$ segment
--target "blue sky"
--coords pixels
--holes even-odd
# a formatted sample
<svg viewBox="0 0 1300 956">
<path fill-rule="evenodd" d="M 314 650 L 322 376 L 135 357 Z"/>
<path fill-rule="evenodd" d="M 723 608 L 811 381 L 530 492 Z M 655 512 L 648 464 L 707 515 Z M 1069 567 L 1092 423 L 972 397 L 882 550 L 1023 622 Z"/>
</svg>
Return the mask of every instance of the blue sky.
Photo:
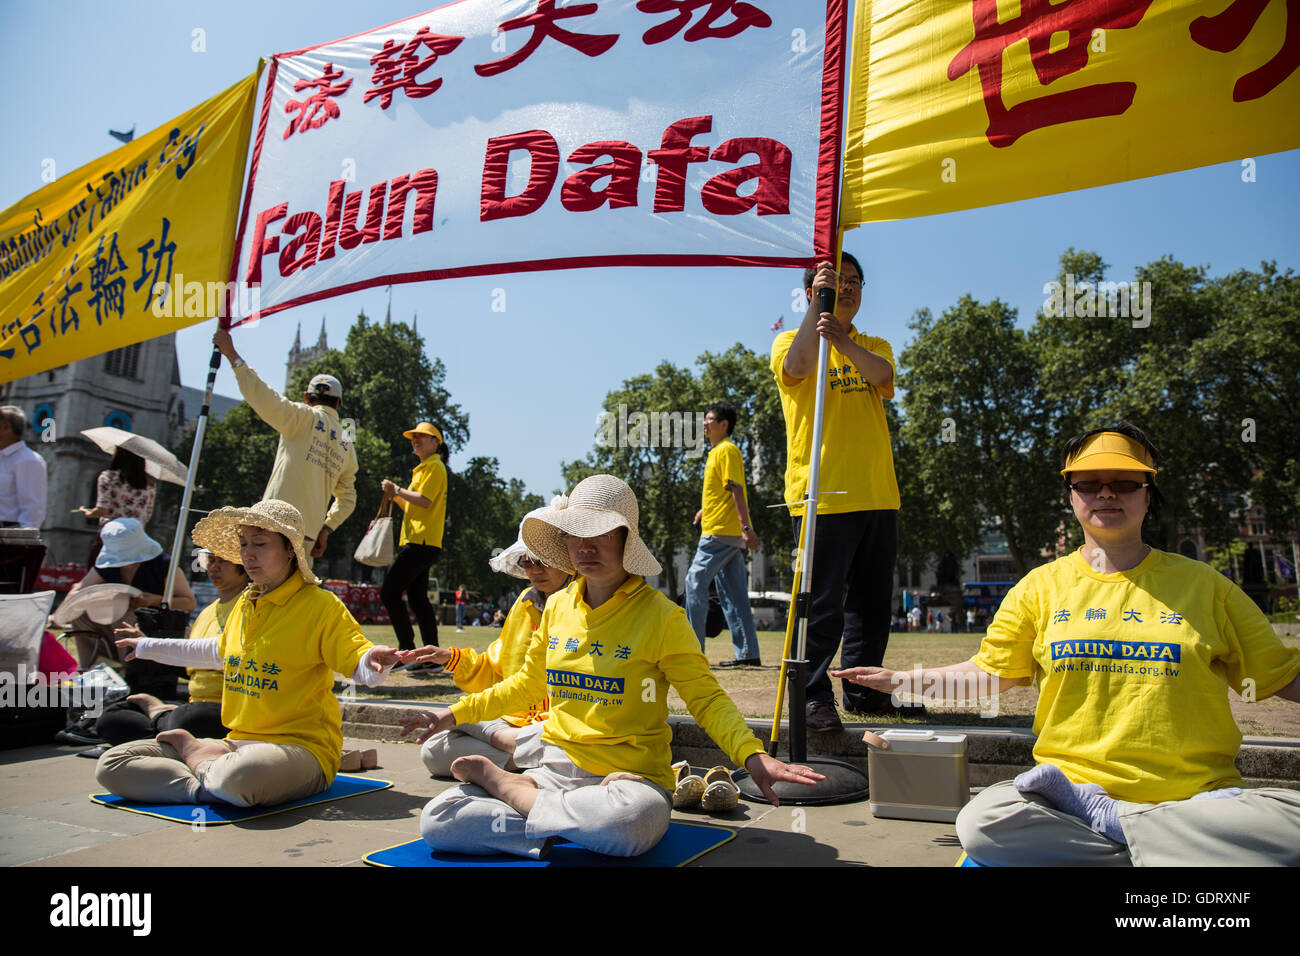
<svg viewBox="0 0 1300 956">
<path fill-rule="evenodd" d="M 546 495 L 560 486 L 559 464 L 589 452 L 602 398 L 626 378 L 651 370 L 661 359 L 688 365 L 703 351 L 723 351 L 737 342 L 766 353 L 779 317 L 791 328 L 801 315 L 792 308 L 801 277 L 792 270 L 618 268 L 463 279 L 393 287 L 393 319 L 408 322 L 416 313 L 430 353 L 447 365 L 446 386 L 470 417 L 471 441 L 452 455 L 453 468 L 475 455 L 497 456 L 503 476 L 522 478 L 531 491 Z M 1283 269 L 1300 266 L 1300 150 L 1256 158 L 1255 181 L 1244 183 L 1240 161 L 1074 193 L 926 218 L 865 226 L 846 234 L 845 247 L 863 260 L 867 276 L 858 328 L 885 337 L 899 353 L 911 336 L 906 322 L 921 307 L 940 313 L 966 292 L 982 300 L 1000 298 L 1019 310 L 1021 324 L 1031 324 L 1065 247 L 1098 251 L 1111 266 L 1109 279 L 1130 279 L 1136 266 L 1166 255 L 1220 274 L 1275 259 Z M 310 5 L 241 0 L 195 3 L 142 0 L 45 4 L 0 0 L 0 60 L 14 79 L 0 109 L 6 149 L 0 152 L 0 209 L 41 187 L 42 162 L 52 157 L 60 175 L 116 147 L 106 129 L 150 130 L 254 71 L 258 57 L 351 35 L 428 9 L 418 2 L 317 0 Z M 358 310 L 382 318 L 389 298 L 381 288 L 280 312 L 235 339 L 242 354 L 273 386 L 283 386 L 285 356 L 301 321 L 304 339 L 314 341 L 324 317 L 331 344 L 340 346 Z M 179 332 L 182 382 L 203 386 L 213 322 Z M 237 396 L 233 375 L 223 368 L 217 391 Z M 505 312 L 492 311 L 497 289 L 505 290 Z M 58 23 L 83 29 L 56 32 L 49 15 L 56 9 Z M 194 30 L 203 30 L 204 52 L 194 52 Z M 1087 140 L 1080 139 L 1080 162 L 1087 162 Z"/>
</svg>

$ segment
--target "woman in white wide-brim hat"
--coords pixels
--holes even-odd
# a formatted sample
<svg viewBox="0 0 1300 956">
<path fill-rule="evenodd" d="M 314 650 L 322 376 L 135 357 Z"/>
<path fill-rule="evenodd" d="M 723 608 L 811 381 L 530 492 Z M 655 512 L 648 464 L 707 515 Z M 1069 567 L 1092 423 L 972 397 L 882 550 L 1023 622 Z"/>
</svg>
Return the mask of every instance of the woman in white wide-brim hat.
<svg viewBox="0 0 1300 956">
<path fill-rule="evenodd" d="M 440 730 L 505 714 L 549 689 L 551 712 L 541 734 L 520 742 L 513 757 L 524 774 L 508 773 L 481 756 L 459 758 L 450 770 L 468 785 L 448 790 L 426 806 L 421 818 L 422 837 L 434 848 L 461 853 L 506 853 L 541 858 L 555 839 L 569 839 L 593 851 L 615 856 L 637 856 L 656 845 L 668 829 L 674 785 L 667 706 L 669 687 L 677 690 L 698 722 L 736 763 L 743 765 L 774 803 L 773 782 L 814 783 L 822 777 L 806 767 L 789 766 L 768 756 L 712 674 L 683 610 L 645 582 L 643 576 L 661 570 L 639 535 L 637 498 L 623 480 L 599 474 L 579 483 L 568 497 L 525 518 L 521 534 L 526 547 L 544 562 L 581 575 L 548 601 L 522 670 L 511 679 L 456 703 L 404 720 L 404 733 L 422 728 L 421 742 Z"/>
<path fill-rule="evenodd" d="M 104 623 L 87 614 L 79 615 L 67 625 L 68 632 L 75 640 L 79 665 L 82 669 L 90 669 L 101 652 L 114 656 L 114 628 L 118 623 L 135 624 L 135 608 L 160 606 L 165 592 L 170 560 L 162 545 L 149 537 L 139 519 L 127 517 L 110 520 L 100 528 L 99 537 L 103 545 L 91 570 L 69 590 L 69 597 L 83 589 L 105 584 L 128 585 L 140 590 L 112 621 Z M 198 605 L 182 569 L 178 568 L 173 580 L 172 610 L 191 611 Z"/>
<path fill-rule="evenodd" d="M 340 765 L 342 740 L 340 710 L 332 694 L 334 672 L 347 674 L 360 684 L 378 685 L 398 659 L 394 649 L 372 645 L 338 597 L 320 587 L 306 560 L 303 520 L 296 507 L 272 498 L 246 508 L 225 507 L 212 512 L 194 527 L 194 542 L 226 560 L 242 564 L 252 583 L 237 599 L 219 636 L 203 640 L 175 641 L 125 637 L 117 644 L 129 654 L 173 664 L 223 669 L 221 721 L 230 731 L 225 740 L 199 739 L 180 729 L 160 734 L 154 739 L 116 746 L 100 757 L 96 779 L 112 792 L 131 799 L 167 803 L 226 802 L 237 806 L 274 805 L 316 794 L 329 787 Z"/>
<path fill-rule="evenodd" d="M 1229 579 L 1205 563 L 1155 549 L 1142 540 L 1143 526 L 1158 511 L 1157 451 L 1141 430 L 1127 422 L 1070 438 L 1060 457 L 1066 495 L 1083 535 L 1083 548 L 1031 571 L 1004 597 L 975 658 L 963 663 L 921 672 L 895 672 L 881 668 L 855 668 L 831 674 L 885 692 L 979 687 L 982 695 L 1032 681 L 1038 686 L 1033 770 L 986 788 L 963 808 L 955 824 L 969 858 L 984 865 L 1121 866 L 1300 865 L 1300 792 L 1280 788 L 1246 789 L 1235 763 L 1241 740 L 1227 691 L 1262 699 L 1273 695 L 1300 702 L 1300 649 L 1285 647 L 1255 603 Z"/>
<path fill-rule="evenodd" d="M 503 623 L 501 636 L 481 654 L 469 648 L 423 648 L 409 658 L 443 665 L 460 689 L 468 693 L 481 692 L 514 676 L 523 668 L 529 647 L 549 597 L 565 586 L 569 579 L 569 571 L 545 563 L 525 546 L 522 537 L 488 562 L 492 570 L 528 581 L 531 586 L 516 599 Z M 512 758 L 521 733 L 539 731 L 549 716 L 547 695 L 544 689 L 540 696 L 511 713 L 490 721 L 461 724 L 431 736 L 422 746 L 421 757 L 433 777 L 449 777 L 451 764 L 461 756 L 482 756 L 505 770 L 517 770 Z"/>
</svg>

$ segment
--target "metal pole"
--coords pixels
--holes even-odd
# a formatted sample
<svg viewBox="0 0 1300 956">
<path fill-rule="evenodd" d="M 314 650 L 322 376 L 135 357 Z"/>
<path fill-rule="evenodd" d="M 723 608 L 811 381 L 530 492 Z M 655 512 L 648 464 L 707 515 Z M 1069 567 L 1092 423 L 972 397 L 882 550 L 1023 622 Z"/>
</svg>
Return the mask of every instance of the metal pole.
<svg viewBox="0 0 1300 956">
<path fill-rule="evenodd" d="M 171 559 L 163 598 L 162 609 L 169 609 L 173 594 L 174 582 L 185 540 L 188 514 L 212 396 L 221 359 L 221 353 L 214 346 L 212 354 L 203 403 L 199 415 L 189 463 L 187 479 L 180 506 L 176 533 L 171 554 Z"/>
</svg>

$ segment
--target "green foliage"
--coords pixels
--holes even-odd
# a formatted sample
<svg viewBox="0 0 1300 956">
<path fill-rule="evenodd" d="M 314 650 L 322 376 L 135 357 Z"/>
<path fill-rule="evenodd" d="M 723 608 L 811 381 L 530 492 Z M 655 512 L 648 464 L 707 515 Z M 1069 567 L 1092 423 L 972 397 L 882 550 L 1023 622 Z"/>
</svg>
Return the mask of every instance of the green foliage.
<svg viewBox="0 0 1300 956">
<path fill-rule="evenodd" d="M 442 554 L 432 570 L 443 589 L 451 589 L 463 583 L 472 590 L 495 596 L 505 588 L 521 586 L 522 582 L 506 578 L 490 569 L 487 562 L 496 551 L 510 546 L 517 538 L 520 521 L 526 513 L 545 504 L 541 496 L 526 493 L 523 483 L 517 479 L 505 480 L 497 475 L 498 460 L 490 457 L 474 457 L 460 473 L 449 473 L 447 515 Z"/>
<path fill-rule="evenodd" d="M 663 567 L 667 590 L 674 595 L 682 589 L 671 561 L 680 549 L 693 550 L 700 530 L 691 520 L 700 506 L 703 469 L 709 446 L 698 426 L 706 406 L 714 401 L 727 401 L 737 407 L 737 423 L 732 437 L 747 463 L 747 497 L 752 523 L 770 555 L 793 548 L 791 525 L 784 510 L 765 507 L 783 500 L 785 453 L 784 427 L 775 385 L 765 358 L 739 344 L 722 354 L 705 353 L 697 361 L 699 376 L 665 361 L 649 374 L 624 381 L 622 388 L 607 394 L 603 407 L 614 423 L 638 413 L 676 414 L 683 422 L 681 435 L 699 443 L 688 448 L 659 433 L 641 447 L 624 441 L 598 427 L 595 448 L 586 458 L 562 465 L 567 491 L 588 475 L 608 472 L 627 481 L 637 497 L 640 514 L 639 532 Z"/>
</svg>

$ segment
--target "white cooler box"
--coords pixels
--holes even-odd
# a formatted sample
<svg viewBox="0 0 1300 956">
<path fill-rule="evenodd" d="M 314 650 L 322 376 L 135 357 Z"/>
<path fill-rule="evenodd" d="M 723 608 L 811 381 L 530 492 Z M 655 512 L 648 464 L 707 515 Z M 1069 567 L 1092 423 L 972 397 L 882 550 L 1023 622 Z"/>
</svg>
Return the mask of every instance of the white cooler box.
<svg viewBox="0 0 1300 956">
<path fill-rule="evenodd" d="M 937 822 L 953 822 L 970 797 L 965 735 L 937 733 L 930 730 L 890 729 L 877 736 L 869 732 L 863 739 L 871 745 L 868 757 L 869 804 L 872 814 L 877 817 Z"/>
</svg>

